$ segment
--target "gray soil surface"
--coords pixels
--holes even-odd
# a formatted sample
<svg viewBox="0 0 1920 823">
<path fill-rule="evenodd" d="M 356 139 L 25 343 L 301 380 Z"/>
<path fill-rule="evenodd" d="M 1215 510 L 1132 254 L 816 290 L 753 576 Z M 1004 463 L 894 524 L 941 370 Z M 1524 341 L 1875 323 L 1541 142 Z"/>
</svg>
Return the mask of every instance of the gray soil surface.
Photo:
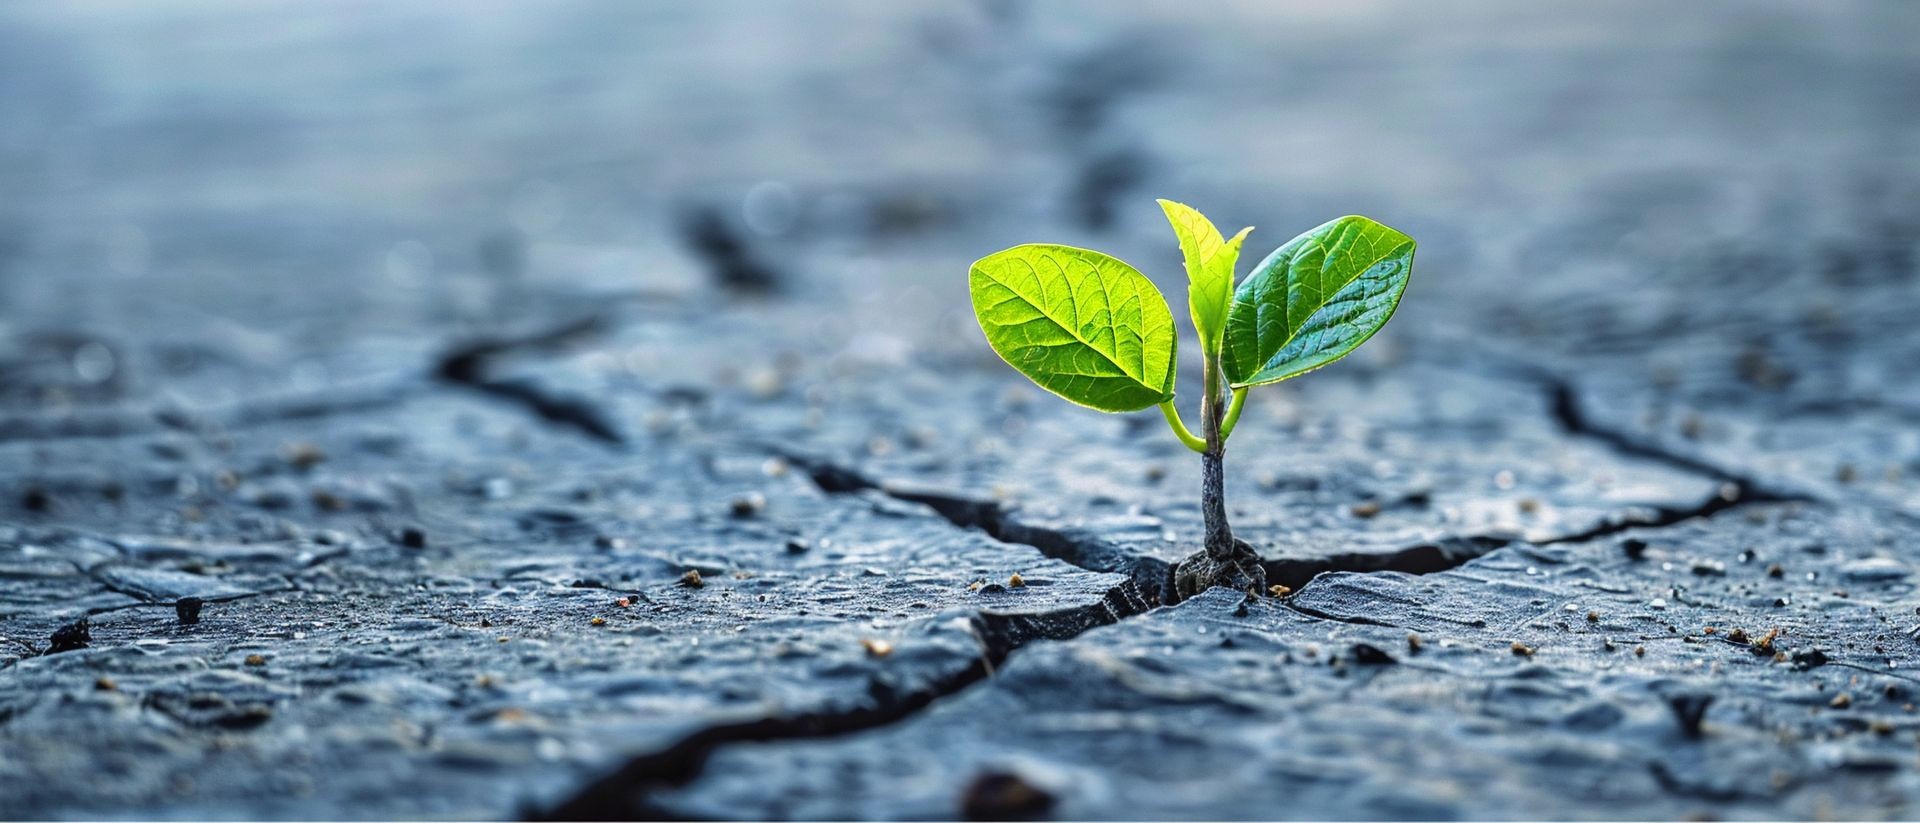
<svg viewBox="0 0 1920 823">
<path fill-rule="evenodd" d="M 99 10 L 78 2 L 0 8 L 0 818 L 1914 818 L 1920 807 L 1920 103 L 1920 6 L 1901 4 L 1348 4 L 1312 7 L 1068 4 L 285 6 L 223 1 Z M 1153 275 L 1187 325 L 1179 253 L 1152 197 L 1180 198 L 1232 228 L 1254 223 L 1248 259 L 1335 215 L 1363 212 L 1420 239 L 1417 273 L 1395 322 L 1347 362 L 1253 394 L 1226 457 L 1229 514 L 1285 597 L 1218 590 L 1169 606 L 1169 568 L 1197 547 L 1199 466 L 1152 412 L 1107 417 L 1047 396 L 994 358 L 973 322 L 963 282 L 970 260 L 1017 242 L 1057 241 L 1106 249 Z M 1191 420 L 1199 361 L 1182 346 L 1182 405 Z"/>
</svg>

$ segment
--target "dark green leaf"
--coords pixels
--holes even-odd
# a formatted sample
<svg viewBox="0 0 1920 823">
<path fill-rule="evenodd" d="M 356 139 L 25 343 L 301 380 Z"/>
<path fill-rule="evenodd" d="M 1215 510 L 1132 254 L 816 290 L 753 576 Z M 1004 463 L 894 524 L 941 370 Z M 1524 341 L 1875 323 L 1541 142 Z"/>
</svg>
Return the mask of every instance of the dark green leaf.
<svg viewBox="0 0 1920 823">
<path fill-rule="evenodd" d="M 1223 358 L 1227 378 L 1234 387 L 1266 384 L 1289 379 L 1344 357 L 1377 332 L 1392 317 L 1409 280 L 1416 243 L 1407 235 L 1364 217 L 1347 215 L 1300 235 L 1263 260 L 1237 289 L 1229 312 Z"/>
</svg>

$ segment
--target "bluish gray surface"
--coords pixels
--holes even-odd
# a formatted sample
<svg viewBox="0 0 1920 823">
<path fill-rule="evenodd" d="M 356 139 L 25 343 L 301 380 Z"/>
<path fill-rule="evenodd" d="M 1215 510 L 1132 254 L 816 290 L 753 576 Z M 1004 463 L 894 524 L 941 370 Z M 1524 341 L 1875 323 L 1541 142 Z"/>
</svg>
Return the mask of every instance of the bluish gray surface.
<svg viewBox="0 0 1920 823">
<path fill-rule="evenodd" d="M 117 7 L 45 2 L 0 11 L 0 818 L 762 817 L 1371 818 L 1912 818 L 1920 487 L 1920 171 L 1920 9 L 1893 4 L 1342 5 L 1195 9 L 1191 4 L 544 4 L 296 6 L 212 2 Z M 1181 296 L 1179 257 L 1156 196 L 1191 202 L 1225 225 L 1256 225 L 1248 259 L 1337 214 L 1365 213 L 1419 238 L 1419 264 L 1399 316 L 1353 358 L 1295 382 L 1255 390 L 1228 454 L 1229 511 L 1287 598 L 1224 592 L 1164 606 L 1167 568 L 1196 545 L 1198 465 L 1150 413 L 1105 417 L 1042 394 L 992 356 L 966 305 L 966 263 L 1020 241 L 1066 242 L 1116 253 Z M 1181 346 L 1184 398 L 1199 370 L 1193 346 Z"/>
</svg>

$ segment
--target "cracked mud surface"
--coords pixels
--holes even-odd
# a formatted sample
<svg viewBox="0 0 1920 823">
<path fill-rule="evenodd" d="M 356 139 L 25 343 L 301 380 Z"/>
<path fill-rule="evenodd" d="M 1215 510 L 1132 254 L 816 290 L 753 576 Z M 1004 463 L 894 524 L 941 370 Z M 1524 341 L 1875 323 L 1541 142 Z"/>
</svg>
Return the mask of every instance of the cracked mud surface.
<svg viewBox="0 0 1920 823">
<path fill-rule="evenodd" d="M 713 12 L 641 5 L 498 10 L 481 22 L 420 7 L 317 20 L 286 9 L 153 8 L 112 21 L 56 4 L 0 13 L 0 509 L 0 818 L 991 818 L 1911 818 L 1920 788 L 1920 595 L 1920 197 L 1918 13 L 1905 7 L 1743 6 L 1676 21 L 1657 3 L 1546 13 L 1525 5 L 1234 11 L 1227 26 L 1178 8 L 984 5 Z M 1045 396 L 992 357 L 966 309 L 964 264 L 1017 241 L 1054 240 L 1110 250 L 1156 277 L 1183 322 L 1178 255 L 1151 197 L 1184 198 L 1270 247 L 1335 213 L 1368 213 L 1421 239 L 1421 262 L 1399 317 L 1353 359 L 1253 395 L 1226 458 L 1229 514 L 1284 599 L 1216 590 L 1167 607 L 1170 567 L 1198 544 L 1198 465 L 1151 414 L 1105 417 Z"/>
</svg>

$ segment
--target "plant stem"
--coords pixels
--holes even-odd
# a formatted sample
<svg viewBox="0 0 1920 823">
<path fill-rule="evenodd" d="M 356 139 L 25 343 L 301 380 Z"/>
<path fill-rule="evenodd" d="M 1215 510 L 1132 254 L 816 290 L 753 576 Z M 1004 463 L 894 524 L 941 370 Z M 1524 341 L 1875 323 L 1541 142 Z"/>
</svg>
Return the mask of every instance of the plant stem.
<svg viewBox="0 0 1920 823">
<path fill-rule="evenodd" d="M 1235 544 L 1224 506 L 1224 481 L 1223 466 L 1225 435 L 1222 425 L 1226 416 L 1221 404 L 1221 383 L 1219 369 L 1215 358 L 1209 357 L 1204 360 L 1203 393 L 1201 403 L 1205 447 L 1202 453 L 1202 511 L 1205 530 L 1205 548 L 1208 555 L 1218 560 L 1227 560 L 1233 557 Z M 1235 410 L 1244 394 L 1243 390 L 1235 393 Z"/>
<path fill-rule="evenodd" d="M 1177 409 L 1170 399 L 1159 404 L 1169 426 L 1180 441 L 1195 452 L 1205 453 L 1207 447 L 1205 440 L 1195 435 L 1189 430 L 1181 419 Z"/>
<path fill-rule="evenodd" d="M 1223 440 L 1229 438 L 1236 425 L 1242 411 L 1247 391 L 1247 387 L 1232 388 L 1231 397 L 1221 429 L 1221 436 Z"/>
</svg>

